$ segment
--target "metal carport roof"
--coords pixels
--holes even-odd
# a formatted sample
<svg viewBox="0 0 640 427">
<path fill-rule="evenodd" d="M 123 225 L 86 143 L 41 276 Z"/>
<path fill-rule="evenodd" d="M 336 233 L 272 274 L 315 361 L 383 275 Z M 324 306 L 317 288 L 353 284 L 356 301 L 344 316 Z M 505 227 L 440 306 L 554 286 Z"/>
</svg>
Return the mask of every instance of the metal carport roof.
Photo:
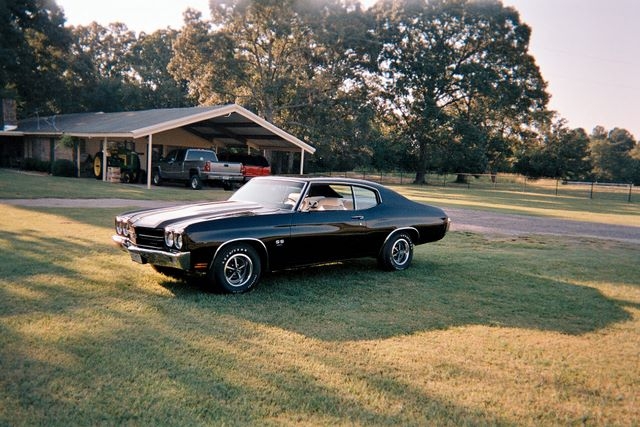
<svg viewBox="0 0 640 427">
<path fill-rule="evenodd" d="M 228 147 L 251 147 L 261 150 L 294 151 L 301 150 L 301 174 L 304 161 L 305 152 L 311 154 L 315 153 L 315 148 L 279 128 L 237 104 L 218 106 L 161 109 L 108 113 L 79 113 L 30 118 L 19 122 L 18 127 L 11 133 L 32 136 L 59 136 L 66 135 L 83 138 L 102 138 L 105 142 L 107 138 L 128 138 L 135 139 L 148 137 L 150 153 L 152 147 L 153 135 L 176 128 L 182 128 L 206 140 L 219 142 Z"/>
</svg>

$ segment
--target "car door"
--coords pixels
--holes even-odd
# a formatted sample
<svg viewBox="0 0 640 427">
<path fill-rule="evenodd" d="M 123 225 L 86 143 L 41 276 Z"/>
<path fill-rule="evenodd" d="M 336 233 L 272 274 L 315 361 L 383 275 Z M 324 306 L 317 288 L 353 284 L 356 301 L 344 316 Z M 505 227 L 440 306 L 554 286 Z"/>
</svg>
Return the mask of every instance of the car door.
<svg viewBox="0 0 640 427">
<path fill-rule="evenodd" d="M 365 213 L 356 209 L 353 186 L 348 185 L 325 183 L 312 183 L 305 197 L 292 217 L 290 244 L 290 254 L 294 264 L 309 264 L 339 260 L 364 256 L 369 250 L 366 245 L 368 232 Z"/>
<path fill-rule="evenodd" d="M 170 152 L 167 157 L 164 169 L 164 177 L 170 180 L 179 179 L 181 178 L 182 166 L 183 161 L 186 150 L 182 149 L 177 149 Z"/>
</svg>

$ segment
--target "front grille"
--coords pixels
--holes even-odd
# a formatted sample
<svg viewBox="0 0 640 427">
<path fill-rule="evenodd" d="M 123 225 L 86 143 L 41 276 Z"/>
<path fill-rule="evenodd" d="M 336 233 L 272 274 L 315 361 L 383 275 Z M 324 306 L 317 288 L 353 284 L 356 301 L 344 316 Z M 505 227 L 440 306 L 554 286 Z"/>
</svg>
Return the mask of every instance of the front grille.
<svg viewBox="0 0 640 427">
<path fill-rule="evenodd" d="M 159 229 L 139 227 L 134 227 L 135 234 L 131 236 L 131 240 L 136 246 L 160 249 L 164 249 L 164 233 L 163 229 Z"/>
</svg>

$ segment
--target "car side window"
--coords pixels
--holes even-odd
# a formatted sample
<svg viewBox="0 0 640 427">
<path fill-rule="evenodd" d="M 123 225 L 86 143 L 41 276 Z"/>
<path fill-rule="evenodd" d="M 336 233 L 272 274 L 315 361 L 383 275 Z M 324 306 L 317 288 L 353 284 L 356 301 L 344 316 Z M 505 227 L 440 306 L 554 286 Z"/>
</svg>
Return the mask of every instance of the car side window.
<svg viewBox="0 0 640 427">
<path fill-rule="evenodd" d="M 355 209 L 360 210 L 368 209 L 377 206 L 379 202 L 376 192 L 368 188 L 360 187 L 353 187 L 353 191 L 355 203 Z"/>
<path fill-rule="evenodd" d="M 353 210 L 353 198 L 351 186 L 345 185 L 322 183 L 313 183 L 310 187 L 300 207 L 301 211 L 318 211 Z"/>
<path fill-rule="evenodd" d="M 167 155 L 165 159 L 169 162 L 173 162 L 175 161 L 177 156 L 178 150 L 171 150 Z"/>
</svg>

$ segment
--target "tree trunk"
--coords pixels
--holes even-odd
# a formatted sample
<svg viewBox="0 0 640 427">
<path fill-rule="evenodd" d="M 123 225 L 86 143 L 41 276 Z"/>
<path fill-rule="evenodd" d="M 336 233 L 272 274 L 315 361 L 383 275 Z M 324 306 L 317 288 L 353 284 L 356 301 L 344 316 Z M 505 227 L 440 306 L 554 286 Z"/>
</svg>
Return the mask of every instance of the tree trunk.
<svg viewBox="0 0 640 427">
<path fill-rule="evenodd" d="M 458 174 L 455 182 L 460 184 L 464 184 L 468 183 L 468 176 L 463 174 Z"/>
<path fill-rule="evenodd" d="M 426 151 L 427 145 L 425 141 L 419 142 L 419 154 L 418 169 L 416 172 L 416 176 L 414 184 L 426 184 L 427 153 L 426 155 Z"/>
</svg>

